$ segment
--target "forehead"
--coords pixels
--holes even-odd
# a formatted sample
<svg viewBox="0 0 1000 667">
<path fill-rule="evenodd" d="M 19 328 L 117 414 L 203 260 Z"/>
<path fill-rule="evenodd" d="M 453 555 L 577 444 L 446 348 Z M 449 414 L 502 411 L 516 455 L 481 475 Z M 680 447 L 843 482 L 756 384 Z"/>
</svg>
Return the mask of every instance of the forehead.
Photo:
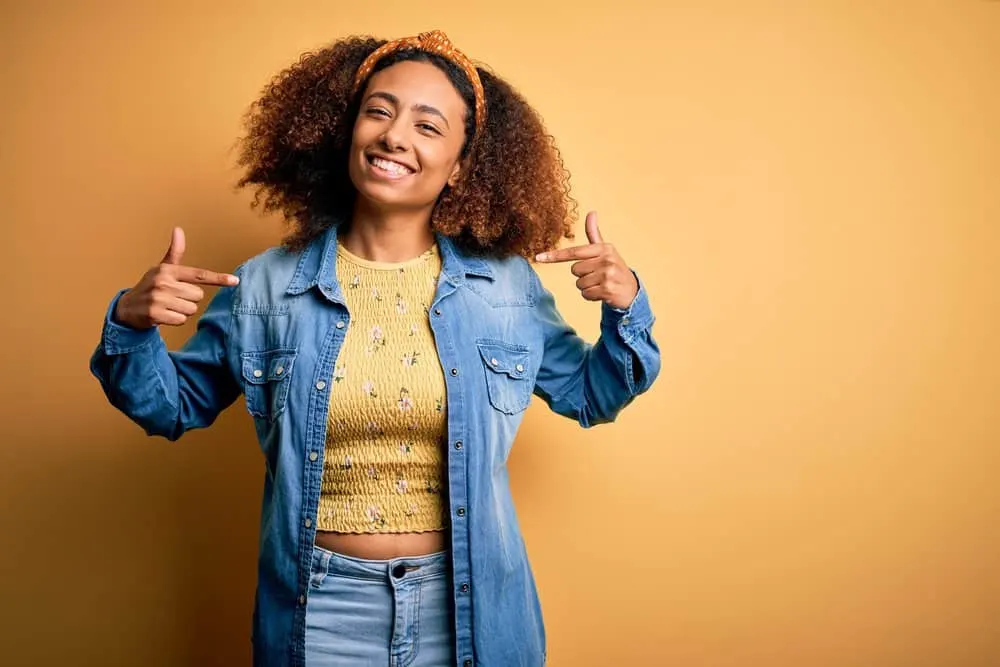
<svg viewBox="0 0 1000 667">
<path fill-rule="evenodd" d="M 421 61 L 403 61 L 394 64 L 376 73 L 370 79 L 365 92 L 366 96 L 376 91 L 391 93 L 399 99 L 402 106 L 427 105 L 435 107 L 447 116 L 464 117 L 466 105 L 446 74 L 436 66 L 430 63 Z"/>
</svg>

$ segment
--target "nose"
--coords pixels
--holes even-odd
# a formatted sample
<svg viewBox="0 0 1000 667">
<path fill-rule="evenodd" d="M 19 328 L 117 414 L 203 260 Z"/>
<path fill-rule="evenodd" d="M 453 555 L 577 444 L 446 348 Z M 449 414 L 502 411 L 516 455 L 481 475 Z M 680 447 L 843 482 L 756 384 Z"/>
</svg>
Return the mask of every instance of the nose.
<svg viewBox="0 0 1000 667">
<path fill-rule="evenodd" d="M 395 152 L 406 150 L 406 136 L 405 125 L 400 117 L 396 117 L 388 126 L 380 139 L 387 150 Z"/>
</svg>

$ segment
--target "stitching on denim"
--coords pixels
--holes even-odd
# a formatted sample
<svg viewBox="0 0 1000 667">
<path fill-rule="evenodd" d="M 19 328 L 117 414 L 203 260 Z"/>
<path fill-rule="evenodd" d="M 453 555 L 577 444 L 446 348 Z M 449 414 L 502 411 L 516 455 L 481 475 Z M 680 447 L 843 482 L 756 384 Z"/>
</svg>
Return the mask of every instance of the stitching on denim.
<svg viewBox="0 0 1000 667">
<path fill-rule="evenodd" d="M 412 622 L 407 618 L 407 625 L 412 626 L 409 633 L 408 642 L 410 647 L 399 667 L 407 667 L 416 660 L 419 649 L 419 625 L 421 593 L 422 585 L 416 582 L 412 589 L 412 594 L 413 602 L 410 606 Z"/>
</svg>

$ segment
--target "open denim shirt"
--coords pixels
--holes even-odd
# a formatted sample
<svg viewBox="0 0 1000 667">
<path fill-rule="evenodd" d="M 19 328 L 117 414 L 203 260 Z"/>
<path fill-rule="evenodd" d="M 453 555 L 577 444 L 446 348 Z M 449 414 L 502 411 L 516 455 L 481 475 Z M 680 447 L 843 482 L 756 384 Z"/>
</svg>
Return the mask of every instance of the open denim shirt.
<svg viewBox="0 0 1000 667">
<path fill-rule="evenodd" d="M 438 236 L 443 268 L 428 315 L 446 380 L 448 493 L 457 666 L 537 666 L 545 663 L 545 636 L 539 601 L 510 492 L 506 461 L 524 412 L 535 393 L 554 411 L 588 427 L 614 420 L 618 412 L 652 384 L 660 369 L 659 349 L 650 332 L 654 320 L 643 285 L 627 311 L 602 305 L 601 336 L 593 346 L 579 337 L 561 317 L 552 298 L 529 263 L 520 257 L 497 259 L 466 255 L 449 238 Z M 335 361 L 351 321 L 335 271 L 337 236 L 335 226 L 299 253 L 273 247 L 238 267 L 239 286 L 220 288 L 208 305 L 191 338 L 177 351 L 168 351 L 157 329 L 135 330 L 111 321 L 118 296 L 111 302 L 91 367 L 111 403 L 151 434 L 175 440 L 189 429 L 206 427 L 243 392 L 264 455 L 265 469 L 253 634 L 255 666 L 304 665 L 304 627 L 316 514 L 321 486 L 330 385 Z"/>
</svg>

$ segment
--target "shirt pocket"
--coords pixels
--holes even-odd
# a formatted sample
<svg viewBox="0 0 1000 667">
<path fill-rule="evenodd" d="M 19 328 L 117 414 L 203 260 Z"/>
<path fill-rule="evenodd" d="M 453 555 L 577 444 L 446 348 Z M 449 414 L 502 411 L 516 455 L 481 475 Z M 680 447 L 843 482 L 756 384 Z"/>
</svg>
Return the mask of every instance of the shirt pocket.
<svg viewBox="0 0 1000 667">
<path fill-rule="evenodd" d="M 496 340 L 479 339 L 477 345 L 485 371 L 487 389 L 491 405 L 497 410 L 506 414 L 516 414 L 525 410 L 530 403 L 532 392 L 532 383 L 529 376 L 530 351 L 528 347 Z"/>
<path fill-rule="evenodd" d="M 248 411 L 255 417 L 276 420 L 284 411 L 289 390 L 290 380 L 297 354 L 297 350 L 287 349 L 274 349 L 265 351 L 250 351 L 241 353 L 243 386 Z"/>
</svg>

